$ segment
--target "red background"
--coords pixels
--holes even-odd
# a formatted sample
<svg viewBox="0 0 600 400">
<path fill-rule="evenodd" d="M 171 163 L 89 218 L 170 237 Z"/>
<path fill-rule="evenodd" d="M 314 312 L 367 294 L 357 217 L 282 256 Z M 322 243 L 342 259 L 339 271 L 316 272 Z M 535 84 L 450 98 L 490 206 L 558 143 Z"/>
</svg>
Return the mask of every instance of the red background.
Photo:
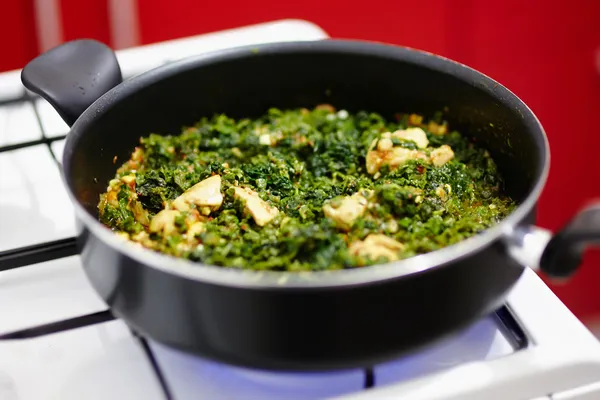
<svg viewBox="0 0 600 400">
<path fill-rule="evenodd" d="M 539 225 L 556 230 L 588 199 L 600 196 L 600 142 L 596 112 L 600 103 L 600 76 L 595 65 L 595 52 L 600 46 L 600 2 L 592 0 L 557 1 L 529 0 L 478 1 L 474 0 L 430 0 L 426 1 L 376 0 L 351 2 L 338 0 L 307 0 L 296 2 L 265 0 L 246 1 L 144 0 L 138 2 L 141 42 L 147 43 L 283 18 L 298 18 L 312 21 L 336 38 L 358 38 L 394 43 L 423 49 L 455 59 L 482 71 L 509 87 L 531 107 L 545 126 L 552 149 L 551 176 L 540 201 Z M 0 70 L 19 68 L 37 53 L 32 0 L 3 0 L 0 6 L 3 22 L 0 26 Z M 61 0 L 64 40 L 91 36 L 110 44 L 107 4 L 103 1 Z M 583 318 L 600 314 L 600 294 L 596 288 L 600 282 L 600 251 L 587 254 L 583 269 L 567 285 L 551 287 L 579 317 Z"/>
</svg>

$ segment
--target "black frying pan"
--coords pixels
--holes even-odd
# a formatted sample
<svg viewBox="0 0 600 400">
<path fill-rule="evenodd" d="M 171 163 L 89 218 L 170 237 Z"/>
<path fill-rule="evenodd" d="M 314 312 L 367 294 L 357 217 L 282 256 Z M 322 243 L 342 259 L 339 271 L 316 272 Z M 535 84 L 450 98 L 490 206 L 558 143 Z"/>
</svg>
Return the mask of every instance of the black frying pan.
<svg viewBox="0 0 600 400">
<path fill-rule="evenodd" d="M 263 45 L 216 52 L 167 65 L 121 83 L 121 73 L 113 52 L 101 43 L 86 40 L 67 43 L 35 58 L 22 72 L 24 86 L 46 98 L 71 127 L 63 155 L 64 178 L 81 230 L 79 237 L 82 260 L 90 281 L 115 314 L 141 334 L 171 346 L 228 363 L 264 369 L 309 370 L 344 368 L 372 365 L 428 345 L 463 328 L 499 307 L 528 264 L 553 276 L 567 276 L 577 268 L 583 246 L 600 240 L 600 205 L 585 209 L 555 236 L 533 226 L 536 203 L 549 171 L 549 148 L 542 126 L 528 107 L 502 85 L 465 66 L 437 56 L 405 48 L 364 42 L 333 40 Z M 325 102 L 350 111 L 371 110 L 390 115 L 396 112 L 416 112 L 428 115 L 447 106 L 449 122 L 489 149 L 506 179 L 508 193 L 521 203 L 516 211 L 496 227 L 455 245 L 431 253 L 388 264 L 359 269 L 302 274 L 235 270 L 197 264 L 156 253 L 124 242 L 97 221 L 97 201 L 117 168 L 112 158 L 125 161 L 141 136 L 152 132 L 177 134 L 182 126 L 219 111 L 235 117 L 256 117 L 270 107 L 310 107 Z"/>
</svg>

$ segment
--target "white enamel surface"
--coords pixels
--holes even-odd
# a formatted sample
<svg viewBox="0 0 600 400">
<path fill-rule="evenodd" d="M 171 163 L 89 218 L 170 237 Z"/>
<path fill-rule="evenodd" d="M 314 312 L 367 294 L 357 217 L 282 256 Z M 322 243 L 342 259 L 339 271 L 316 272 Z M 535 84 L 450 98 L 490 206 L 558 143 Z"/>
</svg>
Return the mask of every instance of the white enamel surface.
<svg viewBox="0 0 600 400">
<path fill-rule="evenodd" d="M 125 79 L 172 61 L 207 52 L 238 46 L 285 41 L 296 41 L 317 40 L 326 37 L 324 31 L 315 25 L 305 21 L 294 20 L 272 22 L 208 34 L 174 40 L 168 42 L 148 45 L 117 51 L 117 58 L 120 64 L 123 76 Z M 68 127 L 46 100 L 39 99 L 35 102 L 46 137 L 54 137 L 64 135 L 70 131 Z"/>
<path fill-rule="evenodd" d="M 75 232 L 74 215 L 71 202 L 67 195 L 59 173 L 58 167 L 52 157 L 49 149 L 45 144 L 32 147 L 0 153 L 0 251 L 73 236 Z"/>
<path fill-rule="evenodd" d="M 38 98 L 35 102 L 35 106 L 39 115 L 42 126 L 45 136 L 50 138 L 67 134 L 69 130 L 68 126 L 49 103 L 45 99 Z"/>
<path fill-rule="evenodd" d="M 248 392 L 262 399 L 304 399 L 336 397 L 363 391 L 365 376 L 362 370 L 353 370 L 318 374 L 294 373 L 283 373 L 247 370 L 242 368 L 230 367 L 214 362 L 191 356 L 155 343 L 150 343 L 159 364 L 177 399 L 193 399 L 194 394 L 206 398 L 216 399 L 243 398 Z M 509 343 L 492 318 L 486 318 L 468 329 L 464 333 L 430 349 L 400 360 L 375 367 L 374 372 L 377 386 L 408 380 L 470 361 L 477 361 L 496 358 L 514 352 L 513 347 Z"/>
<path fill-rule="evenodd" d="M 266 373 L 235 368 L 187 355 L 151 342 L 154 354 L 175 399 L 300 399 L 311 398 L 382 399 L 539 399 L 549 399 L 578 400 L 595 398 L 600 376 L 600 349 L 596 340 L 550 291 L 533 272 L 527 271 L 507 302 L 531 337 L 534 346 L 516 353 L 491 319 L 484 319 L 453 338 L 409 357 L 374 367 L 376 389 L 363 390 L 364 373 L 357 370 L 312 375 Z M 149 360 L 123 323 L 116 321 L 35 339 L 0 343 L 0 400 L 74 399 L 165 399 Z M 12 248 L 70 236 L 74 233 L 72 210 L 50 151 L 60 160 L 64 141 L 0 154 L 0 251 Z M 103 310 L 105 306 L 88 284 L 78 256 L 0 273 L 0 333 Z M 290 19 L 117 52 L 126 78 L 166 62 L 207 51 L 235 46 L 289 40 L 312 40 L 327 37 L 323 30 L 310 23 Z M 0 146 L 42 138 L 31 106 L 18 104 L 15 108 L 0 107 Z M 68 127 L 45 101 L 38 99 L 36 105 L 46 136 L 51 137 L 67 134 Z M 0 75 L 0 100 L 13 99 L 23 94 L 18 71 Z"/>
<path fill-rule="evenodd" d="M 0 273 L 0 334 L 65 319 L 105 310 L 107 307 L 88 282 L 85 276 L 78 255 L 66 258 L 54 260 Z"/>
<path fill-rule="evenodd" d="M 562 392 L 558 394 L 553 395 L 552 400 L 596 400 L 600 399 L 600 383 L 597 383 L 589 385 Z"/>
<path fill-rule="evenodd" d="M 495 318 L 488 317 L 471 326 L 465 331 L 438 345 L 399 360 L 376 366 L 374 370 L 377 387 L 412 379 L 439 371 L 448 369 L 468 362 L 490 360 L 513 353 L 514 349 L 503 333 L 499 330 Z"/>
<path fill-rule="evenodd" d="M 0 100 L 11 100 L 19 98 L 24 95 L 24 89 L 22 83 L 21 85 L 20 76 L 21 70 L 7 71 L 9 72 L 0 73 Z"/>
<path fill-rule="evenodd" d="M 561 392 L 600 381 L 600 345 L 596 339 L 555 296 L 550 290 L 531 270 L 527 270 L 520 281 L 510 294 L 508 304 L 530 335 L 533 345 L 529 348 L 507 356 L 488 361 L 467 362 L 456 367 L 426 376 L 399 383 L 393 383 L 346 397 L 350 399 L 388 399 L 399 395 L 404 400 L 434 400 L 438 399 L 457 400 L 472 400 L 485 398 L 486 400 L 529 399 Z"/>
<path fill-rule="evenodd" d="M 0 342 L 0 399 L 5 400 L 149 400 L 166 400 L 161 390 L 156 377 L 139 343 L 131 334 L 128 328 L 120 320 L 44 337 L 12 342 Z"/>
<path fill-rule="evenodd" d="M 0 147 L 8 145 L 20 143 L 42 139 L 42 133 L 32 105 L 28 103 L 21 102 L 7 105 L 0 107 Z M 0 82 L 1 85 L 1 77 Z"/>
<path fill-rule="evenodd" d="M 228 30 L 199 36 L 174 40 L 161 44 L 156 44 L 118 51 L 117 56 L 124 78 L 130 77 L 141 72 L 158 66 L 166 62 L 175 61 L 190 56 L 231 47 L 274 42 L 293 41 L 303 41 L 323 39 L 327 36 L 321 28 L 309 22 L 298 20 L 284 20 Z"/>
<path fill-rule="evenodd" d="M 116 321 L 43 337 L 19 341 L 0 341 L 0 400 L 79 400 L 134 399 L 163 400 L 163 396 L 150 365 L 138 342 L 121 321 Z M 0 273 L 0 334 L 104 310 L 106 306 L 91 288 L 85 276 L 78 255 Z"/>
</svg>

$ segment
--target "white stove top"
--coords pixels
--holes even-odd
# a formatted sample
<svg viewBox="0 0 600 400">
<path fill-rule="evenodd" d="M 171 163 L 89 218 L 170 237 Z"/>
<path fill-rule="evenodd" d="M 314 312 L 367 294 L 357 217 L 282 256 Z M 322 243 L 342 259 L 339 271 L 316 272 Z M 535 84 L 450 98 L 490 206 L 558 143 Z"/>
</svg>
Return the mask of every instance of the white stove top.
<svg viewBox="0 0 600 400">
<path fill-rule="evenodd" d="M 0 341 L 0 400 L 58 399 L 62 400 L 101 399 L 183 400 L 194 399 L 302 399 L 325 398 L 363 399 L 538 399 L 600 399 L 600 345 L 533 272 L 527 271 L 511 293 L 506 306 L 501 313 L 481 320 L 462 333 L 416 354 L 369 369 L 307 374 L 262 372 L 227 366 L 176 351 L 136 337 L 121 320 L 113 320 L 28 339 Z M 20 83 L 19 71 L 0 74 L 0 266 L 10 250 L 70 237 L 74 234 L 72 208 L 59 177 L 59 163 L 66 126 L 44 100 L 28 97 Z M 78 255 L 0 272 L 0 334 L 104 311 L 106 306 L 86 281 Z M 322 39 L 328 37 L 319 27 L 303 21 L 285 20 L 122 51 L 117 54 L 125 76 L 129 77 L 161 64 L 193 54 L 226 47 L 275 41 Z"/>
</svg>

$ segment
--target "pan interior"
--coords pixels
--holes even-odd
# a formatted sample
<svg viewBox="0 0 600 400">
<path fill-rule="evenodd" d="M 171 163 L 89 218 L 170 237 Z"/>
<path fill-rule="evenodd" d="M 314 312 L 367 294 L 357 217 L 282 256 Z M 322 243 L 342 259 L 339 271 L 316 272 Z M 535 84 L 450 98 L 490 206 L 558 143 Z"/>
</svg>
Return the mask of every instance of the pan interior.
<svg viewBox="0 0 600 400">
<path fill-rule="evenodd" d="M 98 199 L 120 164 L 128 158 L 141 137 L 150 133 L 178 134 L 183 127 L 215 113 L 225 113 L 234 117 L 253 117 L 261 115 L 270 107 L 284 108 L 307 107 L 328 103 L 351 112 L 362 110 L 379 112 L 390 119 L 396 112 L 413 112 L 430 116 L 441 110 L 452 128 L 459 130 L 490 151 L 505 179 L 507 193 L 520 203 L 529 195 L 544 172 L 546 157 L 544 133 L 532 113 L 510 92 L 493 81 L 467 68 L 437 57 L 405 49 L 371 44 L 329 41 L 318 44 L 292 44 L 240 50 L 186 61 L 162 68 L 121 85 L 94 104 L 74 126 L 67 148 L 65 163 L 66 179 L 76 197 L 88 212 L 96 218 Z"/>
</svg>

